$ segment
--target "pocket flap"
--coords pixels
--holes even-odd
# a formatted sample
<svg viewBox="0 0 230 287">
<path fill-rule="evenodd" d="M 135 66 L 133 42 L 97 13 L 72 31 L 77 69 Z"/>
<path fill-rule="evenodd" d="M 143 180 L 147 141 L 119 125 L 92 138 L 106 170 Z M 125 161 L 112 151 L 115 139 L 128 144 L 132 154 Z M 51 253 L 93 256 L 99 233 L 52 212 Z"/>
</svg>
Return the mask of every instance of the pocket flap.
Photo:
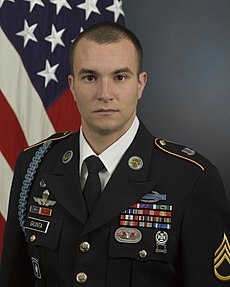
<svg viewBox="0 0 230 287">
<path fill-rule="evenodd" d="M 127 258 L 134 259 L 142 261 L 151 260 L 163 261 L 168 262 L 172 261 L 174 256 L 176 252 L 176 233 L 170 230 L 163 230 L 148 228 L 140 228 L 116 227 L 111 230 L 109 246 L 109 254 L 111 258 Z M 136 236 L 139 239 L 135 239 Z"/>
<path fill-rule="evenodd" d="M 54 251 L 57 247 L 62 227 L 62 221 L 57 219 L 52 218 L 50 221 L 39 218 L 34 216 L 35 217 L 27 217 L 26 226 L 25 224 L 26 232 L 26 241 L 33 246 L 39 246 L 48 248 Z"/>
</svg>

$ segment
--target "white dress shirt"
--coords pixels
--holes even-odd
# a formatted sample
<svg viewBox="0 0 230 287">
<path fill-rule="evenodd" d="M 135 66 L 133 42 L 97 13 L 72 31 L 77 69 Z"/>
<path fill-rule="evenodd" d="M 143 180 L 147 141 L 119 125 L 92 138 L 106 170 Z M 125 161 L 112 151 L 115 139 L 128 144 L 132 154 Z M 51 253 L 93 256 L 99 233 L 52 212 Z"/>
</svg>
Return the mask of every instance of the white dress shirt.
<svg viewBox="0 0 230 287">
<path fill-rule="evenodd" d="M 91 148 L 85 138 L 82 131 L 82 127 L 80 128 L 79 147 L 80 154 L 79 163 L 79 173 L 81 185 L 82 189 L 83 189 L 85 183 L 88 175 L 87 166 L 86 168 L 85 159 L 92 155 L 98 156 L 103 163 L 106 168 L 99 172 L 99 176 L 101 181 L 102 190 L 103 190 L 124 154 L 132 142 L 137 132 L 139 125 L 139 121 L 136 116 L 131 126 L 127 132 L 114 143 L 101 153 L 102 154 L 96 155 L 95 153 Z"/>
</svg>

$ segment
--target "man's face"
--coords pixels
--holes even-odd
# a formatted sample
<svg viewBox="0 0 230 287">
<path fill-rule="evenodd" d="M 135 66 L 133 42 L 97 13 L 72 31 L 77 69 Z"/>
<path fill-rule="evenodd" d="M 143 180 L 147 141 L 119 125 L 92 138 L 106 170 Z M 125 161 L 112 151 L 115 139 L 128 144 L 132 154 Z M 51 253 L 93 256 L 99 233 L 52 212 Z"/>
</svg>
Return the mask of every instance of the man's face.
<svg viewBox="0 0 230 287">
<path fill-rule="evenodd" d="M 141 97 L 147 78 L 146 73 L 137 74 L 138 64 L 136 51 L 132 43 L 125 39 L 117 43 L 107 44 L 100 44 L 83 38 L 77 45 L 74 52 L 74 64 L 73 62 L 74 75 L 69 75 L 69 84 L 81 116 L 83 131 L 85 134 L 94 133 L 101 135 L 112 134 L 119 136 L 126 132 L 131 125 L 136 113 L 137 102 Z"/>
</svg>

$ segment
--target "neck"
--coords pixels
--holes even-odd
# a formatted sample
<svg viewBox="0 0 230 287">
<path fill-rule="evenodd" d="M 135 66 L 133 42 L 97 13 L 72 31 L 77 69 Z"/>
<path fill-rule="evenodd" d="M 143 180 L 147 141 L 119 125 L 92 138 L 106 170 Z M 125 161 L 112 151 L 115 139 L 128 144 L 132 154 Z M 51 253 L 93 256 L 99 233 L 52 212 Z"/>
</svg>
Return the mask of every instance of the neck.
<svg viewBox="0 0 230 287">
<path fill-rule="evenodd" d="M 94 152 L 98 155 L 100 154 L 114 143 L 127 132 L 130 127 L 130 126 L 126 129 L 121 131 L 121 130 L 111 133 L 101 133 L 89 131 L 83 126 L 82 125 L 82 129 L 84 136 L 86 139 L 88 143 Z"/>
</svg>

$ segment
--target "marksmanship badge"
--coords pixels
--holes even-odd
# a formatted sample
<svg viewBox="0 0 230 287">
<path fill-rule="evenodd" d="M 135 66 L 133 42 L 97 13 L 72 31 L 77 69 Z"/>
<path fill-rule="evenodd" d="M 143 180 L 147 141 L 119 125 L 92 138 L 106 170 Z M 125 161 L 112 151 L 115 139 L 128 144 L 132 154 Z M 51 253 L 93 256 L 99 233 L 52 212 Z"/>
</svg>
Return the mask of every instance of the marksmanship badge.
<svg viewBox="0 0 230 287">
<path fill-rule="evenodd" d="M 168 240 L 168 236 L 167 232 L 163 231 L 158 231 L 155 236 L 156 246 L 156 253 L 167 253 L 167 248 L 166 244 Z"/>
</svg>

